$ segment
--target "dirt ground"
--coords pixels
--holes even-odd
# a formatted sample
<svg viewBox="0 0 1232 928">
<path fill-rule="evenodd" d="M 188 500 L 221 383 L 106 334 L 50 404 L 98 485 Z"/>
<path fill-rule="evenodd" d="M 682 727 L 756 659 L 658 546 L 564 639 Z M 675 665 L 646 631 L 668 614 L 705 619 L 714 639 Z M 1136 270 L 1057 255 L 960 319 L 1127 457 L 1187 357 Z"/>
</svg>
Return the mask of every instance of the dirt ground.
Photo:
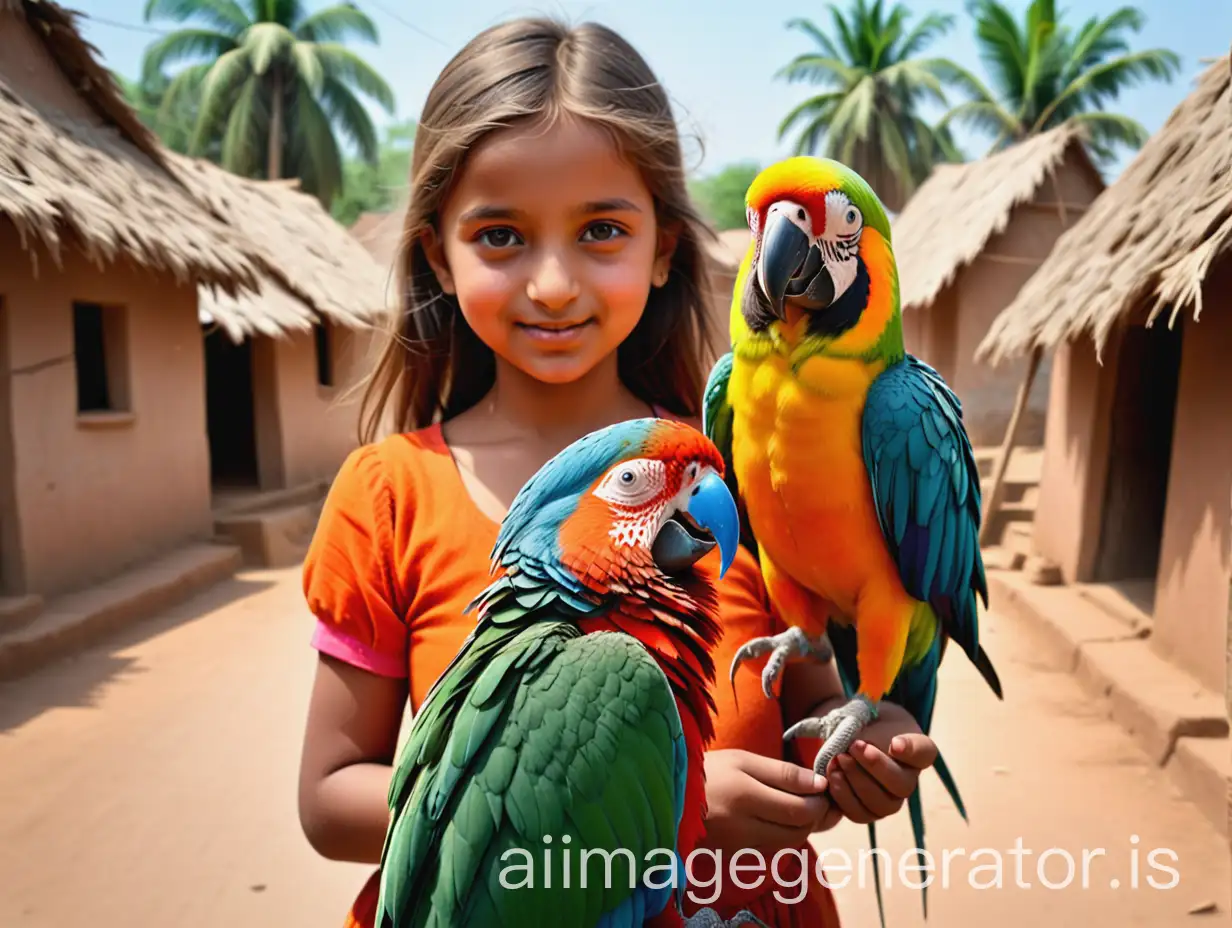
<svg viewBox="0 0 1232 928">
<path fill-rule="evenodd" d="M 24 928 L 102 928 L 171 925 L 181 928 L 336 928 L 369 868 L 323 861 L 307 846 L 296 820 L 295 777 L 313 657 L 296 568 L 244 574 L 92 651 L 0 688 L 0 925 Z M 892 864 L 887 901 L 888 927 L 994 925 L 998 928 L 1107 925 L 1164 928 L 1228 923 L 1231 880 L 1228 843 L 1148 764 L 1126 735 L 1086 704 L 1074 682 L 1037 664 L 1028 632 L 993 616 L 986 641 L 1005 683 L 1006 703 L 997 703 L 959 653 L 946 660 L 936 732 L 966 799 L 972 823 L 963 824 L 931 772 L 925 778 L 927 839 L 938 869 L 928 895 L 930 919 L 922 921 L 919 891 L 903 887 L 897 861 L 912 844 L 905 813 L 878 830 Z M 864 862 L 865 888 L 859 886 L 865 829 L 845 823 L 818 843 L 849 855 L 851 886 L 836 890 L 846 926 L 877 926 L 869 865 Z M 1065 876 L 1064 850 L 1076 861 L 1073 885 L 1055 890 L 1043 886 L 1036 865 L 1051 847 L 1042 878 L 1059 883 Z M 1151 868 L 1150 859 L 1180 875 L 1172 889 L 1153 888 L 1148 881 L 1172 883 L 1172 874 Z M 1015 840 L 1021 838 L 1023 888 L 1016 888 Z M 1002 888 L 972 888 L 995 880 L 997 855 L 1003 864 Z M 1089 851 L 1088 888 L 1081 888 L 1083 850 Z M 1209 902 L 1218 905 L 1213 914 L 1187 914 Z"/>
</svg>

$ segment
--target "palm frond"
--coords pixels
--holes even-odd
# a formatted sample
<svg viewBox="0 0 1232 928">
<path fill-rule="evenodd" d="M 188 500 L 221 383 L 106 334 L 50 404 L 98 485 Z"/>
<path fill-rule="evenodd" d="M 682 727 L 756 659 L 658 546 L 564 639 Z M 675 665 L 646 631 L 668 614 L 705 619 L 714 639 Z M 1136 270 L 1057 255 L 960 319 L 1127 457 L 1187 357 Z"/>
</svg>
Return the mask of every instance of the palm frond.
<svg viewBox="0 0 1232 928">
<path fill-rule="evenodd" d="M 803 18 L 796 18 L 788 21 L 785 28 L 799 30 L 809 37 L 821 50 L 828 57 L 839 60 L 843 57 L 830 39 L 811 21 Z"/>
<path fill-rule="evenodd" d="M 797 123 L 806 118 L 815 119 L 824 114 L 827 121 L 833 109 L 845 98 L 846 94 L 842 92 L 831 92 L 813 96 L 794 106 L 780 122 L 777 132 L 777 140 L 781 141 L 792 129 Z"/>
<path fill-rule="evenodd" d="M 1068 121 L 1085 129 L 1092 144 L 1110 149 L 1118 144 L 1135 150 L 1141 147 L 1150 137 L 1150 133 L 1137 121 L 1125 115 L 1098 111 L 1079 113 Z M 1110 151 L 1108 156 L 1110 161 L 1112 156 Z"/>
<path fill-rule="evenodd" d="M 906 36 L 897 50 L 897 55 L 900 60 L 914 57 L 939 38 L 948 33 L 957 20 L 953 15 L 932 13 L 924 17 Z"/>
<path fill-rule="evenodd" d="M 194 154 L 201 150 L 209 136 L 217 132 L 222 120 L 223 114 L 233 109 L 233 101 L 241 83 L 248 79 L 252 73 L 247 48 L 241 47 L 226 53 L 213 62 L 200 84 L 200 99 L 197 122 L 189 148 Z"/>
<path fill-rule="evenodd" d="M 268 137 L 268 133 L 263 131 L 269 119 L 261 106 L 258 81 L 250 77 L 236 98 L 227 119 L 221 145 L 221 164 L 227 170 L 240 175 L 252 177 L 256 174 L 262 161 L 263 143 Z"/>
<path fill-rule="evenodd" d="M 939 127 L 947 127 L 953 123 L 964 124 L 991 134 L 1006 135 L 1014 138 L 1020 133 L 1021 127 L 1016 118 L 995 101 L 971 100 L 960 104 L 946 113 L 938 123 Z"/>
<path fill-rule="evenodd" d="M 789 84 L 804 81 L 816 84 L 830 84 L 844 87 L 854 85 L 864 73 L 864 69 L 853 67 L 837 59 L 814 53 L 800 54 L 776 73 L 776 77 L 784 78 Z"/>
<path fill-rule="evenodd" d="M 261 22 L 251 27 L 244 36 L 244 46 L 249 52 L 252 71 L 258 75 L 264 75 L 273 62 L 289 59 L 296 42 L 294 34 L 284 25 L 273 22 Z"/>
<path fill-rule="evenodd" d="M 291 57 L 298 80 L 303 82 L 312 94 L 319 94 L 325 82 L 325 69 L 321 62 L 315 44 L 305 41 L 297 41 L 292 48 Z"/>
<path fill-rule="evenodd" d="M 1038 117 L 1031 131 L 1043 131 L 1056 111 L 1071 99 L 1091 95 L 1091 102 L 1095 102 L 1101 97 L 1115 98 L 1123 88 L 1138 80 L 1148 78 L 1170 80 L 1180 67 L 1179 57 L 1171 51 L 1157 49 L 1134 53 L 1114 59 L 1083 72 L 1058 94 Z"/>
<path fill-rule="evenodd" d="M 388 112 L 393 112 L 395 105 L 393 91 L 380 75 L 365 61 L 357 54 L 343 46 L 331 43 L 317 43 L 316 48 L 318 57 L 322 64 L 327 79 L 334 79 L 345 85 L 355 88 L 378 103 Z"/>
<path fill-rule="evenodd" d="M 379 33 L 373 20 L 357 7 L 344 3 L 314 12 L 298 24 L 294 30 L 296 36 L 302 40 L 312 42 L 342 42 L 352 37 L 360 38 L 372 43 L 379 42 Z"/>
<path fill-rule="evenodd" d="M 312 94 L 298 93 L 294 99 L 293 117 L 287 143 L 287 153 L 297 175 L 305 178 L 305 189 L 317 196 L 323 204 L 328 205 L 342 185 L 342 158 L 329 119 Z"/>
<path fill-rule="evenodd" d="M 366 109 L 350 89 L 338 81 L 327 80 L 321 89 L 319 99 L 332 124 L 340 128 L 345 136 L 354 144 L 361 157 L 369 163 L 375 165 L 380 157 L 380 144 L 375 127 Z"/>
<path fill-rule="evenodd" d="M 1070 54 L 1072 64 L 1078 71 L 1104 61 L 1109 55 L 1128 53 L 1129 47 L 1122 34 L 1126 32 L 1140 32 L 1146 20 L 1140 10 L 1132 7 L 1123 7 L 1103 18 L 1093 17 L 1086 22 L 1071 45 Z"/>
<path fill-rule="evenodd" d="M 235 0 L 148 0 L 143 12 L 145 21 L 166 20 L 177 22 L 196 20 L 236 39 L 253 21 Z"/>
<path fill-rule="evenodd" d="M 234 37 L 215 30 L 187 28 L 175 31 L 153 42 L 147 47 L 142 64 L 142 80 L 151 80 L 165 73 L 168 68 L 187 59 L 204 57 L 216 59 L 236 47 L 237 43 Z"/>
<path fill-rule="evenodd" d="M 980 56 L 997 87 L 999 98 L 1018 102 L 1023 98 L 1026 72 L 1028 67 L 1026 38 L 1022 33 L 1013 14 L 997 0 L 972 0 L 970 11 L 976 22 L 976 38 Z"/>
</svg>

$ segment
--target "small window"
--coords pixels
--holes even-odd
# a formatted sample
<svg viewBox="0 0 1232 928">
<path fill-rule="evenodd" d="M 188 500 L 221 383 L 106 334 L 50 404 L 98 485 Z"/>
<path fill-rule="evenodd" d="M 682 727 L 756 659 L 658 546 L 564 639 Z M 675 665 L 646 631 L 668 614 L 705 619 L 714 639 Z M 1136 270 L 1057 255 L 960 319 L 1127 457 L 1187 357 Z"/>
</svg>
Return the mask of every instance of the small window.
<svg viewBox="0 0 1232 928">
<path fill-rule="evenodd" d="M 323 320 L 314 327 L 317 372 L 317 383 L 323 387 L 334 387 L 333 333 L 331 321 Z"/>
<path fill-rule="evenodd" d="M 128 410 L 127 354 L 125 316 L 122 309 L 91 303 L 73 303 L 74 358 L 77 384 L 77 407 L 79 413 Z"/>
</svg>

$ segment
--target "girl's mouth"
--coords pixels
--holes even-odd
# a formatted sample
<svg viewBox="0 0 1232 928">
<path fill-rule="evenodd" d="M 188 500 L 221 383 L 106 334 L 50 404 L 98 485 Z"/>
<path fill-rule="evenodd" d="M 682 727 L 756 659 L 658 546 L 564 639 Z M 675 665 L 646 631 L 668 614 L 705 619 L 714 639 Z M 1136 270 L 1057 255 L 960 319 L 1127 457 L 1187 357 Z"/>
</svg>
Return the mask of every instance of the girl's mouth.
<svg viewBox="0 0 1232 928">
<path fill-rule="evenodd" d="M 546 324 L 514 323 L 520 330 L 530 337 L 538 341 L 552 343 L 568 341 L 575 338 L 585 330 L 594 324 L 594 318 L 589 318 L 580 322 L 563 324 Z"/>
</svg>

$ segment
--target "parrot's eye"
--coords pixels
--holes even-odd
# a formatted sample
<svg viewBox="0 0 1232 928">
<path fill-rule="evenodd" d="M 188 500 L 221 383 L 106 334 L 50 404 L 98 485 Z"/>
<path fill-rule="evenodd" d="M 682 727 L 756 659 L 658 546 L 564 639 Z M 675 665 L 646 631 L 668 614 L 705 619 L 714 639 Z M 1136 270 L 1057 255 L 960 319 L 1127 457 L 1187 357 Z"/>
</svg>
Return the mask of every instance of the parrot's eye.
<svg viewBox="0 0 1232 928">
<path fill-rule="evenodd" d="M 646 458 L 623 462 L 608 472 L 595 489 L 595 495 L 610 503 L 625 507 L 637 507 L 652 501 L 662 493 L 666 478 L 666 469 L 662 461 Z"/>
</svg>

